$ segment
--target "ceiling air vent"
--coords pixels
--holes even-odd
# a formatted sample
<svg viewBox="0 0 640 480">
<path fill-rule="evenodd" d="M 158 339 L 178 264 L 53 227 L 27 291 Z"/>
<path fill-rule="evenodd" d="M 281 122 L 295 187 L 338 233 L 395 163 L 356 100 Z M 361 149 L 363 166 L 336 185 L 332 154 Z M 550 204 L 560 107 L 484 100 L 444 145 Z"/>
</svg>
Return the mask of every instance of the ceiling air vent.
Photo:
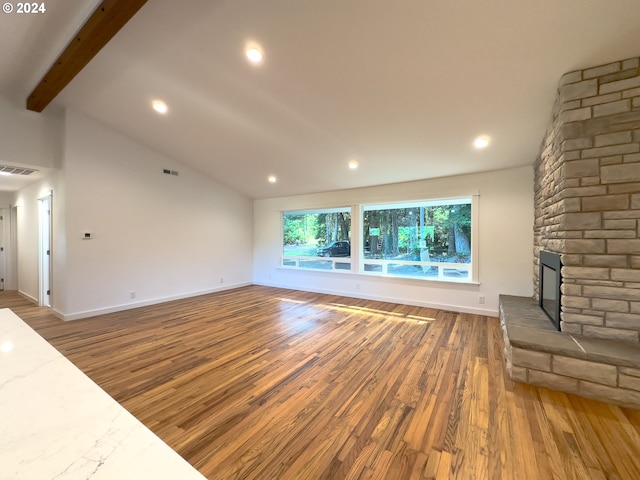
<svg viewBox="0 0 640 480">
<path fill-rule="evenodd" d="M 13 174 L 14 175 L 29 175 L 37 171 L 38 170 L 32 169 L 12 166 L 6 165 L 0 165 L 0 172 L 5 173 Z"/>
<path fill-rule="evenodd" d="M 164 174 L 178 176 L 178 171 L 166 169 L 163 169 L 163 172 Z"/>
</svg>

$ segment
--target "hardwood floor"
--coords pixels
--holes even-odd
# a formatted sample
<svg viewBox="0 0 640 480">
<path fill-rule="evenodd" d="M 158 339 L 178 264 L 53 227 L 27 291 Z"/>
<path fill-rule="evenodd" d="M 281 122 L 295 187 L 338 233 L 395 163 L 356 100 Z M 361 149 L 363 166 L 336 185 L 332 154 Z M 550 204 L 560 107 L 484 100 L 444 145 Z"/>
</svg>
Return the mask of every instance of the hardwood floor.
<svg viewBox="0 0 640 480">
<path fill-rule="evenodd" d="M 497 318 L 264 287 L 254 286 L 72 322 L 63 322 L 11 292 L 0 292 L 0 307 L 9 307 L 209 479 L 558 479 L 640 479 L 640 412 L 544 389 L 513 383 L 505 376 L 502 354 L 503 343 Z"/>
</svg>

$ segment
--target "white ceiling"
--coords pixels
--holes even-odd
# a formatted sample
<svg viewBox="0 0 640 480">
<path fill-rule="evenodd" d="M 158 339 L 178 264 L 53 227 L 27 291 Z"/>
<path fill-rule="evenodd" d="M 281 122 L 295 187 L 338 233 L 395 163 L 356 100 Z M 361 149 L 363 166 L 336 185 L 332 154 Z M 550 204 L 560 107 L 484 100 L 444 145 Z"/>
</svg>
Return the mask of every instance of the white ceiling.
<svg viewBox="0 0 640 480">
<path fill-rule="evenodd" d="M 260 198 L 349 188 L 529 165 L 533 163 L 550 117 L 559 78 L 566 72 L 640 55 L 640 2 L 636 0 L 400 0 L 325 0 L 321 1 L 279 0 L 150 0 L 54 102 L 75 109 L 251 197 Z M 0 92 L 24 100 L 96 3 L 82 0 L 47 0 L 47 14 L 24 16 L 0 14 Z M 265 52 L 264 64 L 252 67 L 243 57 L 246 43 L 257 42 Z M 475 151 L 470 143 L 479 134 L 491 135 L 493 142 L 487 150 Z M 152 99 L 166 100 L 170 114 L 161 117 L 149 108 Z M 346 167 L 349 159 L 358 159 L 361 168 L 352 172 Z M 279 177 L 276 185 L 266 182 L 269 174 Z"/>
</svg>

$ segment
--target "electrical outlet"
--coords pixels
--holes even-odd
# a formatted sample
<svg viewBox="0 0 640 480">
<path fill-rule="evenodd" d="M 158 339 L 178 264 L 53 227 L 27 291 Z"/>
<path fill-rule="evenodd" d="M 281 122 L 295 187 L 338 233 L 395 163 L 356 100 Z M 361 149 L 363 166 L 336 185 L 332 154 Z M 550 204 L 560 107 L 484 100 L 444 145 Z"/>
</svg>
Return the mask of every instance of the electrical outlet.
<svg viewBox="0 0 640 480">
<path fill-rule="evenodd" d="M 479 295 L 478 298 L 478 303 L 481 304 L 485 304 L 485 296 L 483 295 Z"/>
<path fill-rule="evenodd" d="M 135 291 L 131 291 L 130 293 L 130 297 L 131 299 L 135 299 L 136 297 L 136 293 Z"/>
<path fill-rule="evenodd" d="M 220 277 L 219 282 L 221 284 L 225 283 L 224 282 L 224 278 L 222 277 Z"/>
</svg>

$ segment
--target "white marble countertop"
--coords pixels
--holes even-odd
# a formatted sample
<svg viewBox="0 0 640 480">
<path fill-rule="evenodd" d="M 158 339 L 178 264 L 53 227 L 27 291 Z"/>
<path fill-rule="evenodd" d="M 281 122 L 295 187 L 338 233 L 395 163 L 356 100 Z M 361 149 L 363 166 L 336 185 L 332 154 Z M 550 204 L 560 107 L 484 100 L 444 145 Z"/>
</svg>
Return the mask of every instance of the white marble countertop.
<svg viewBox="0 0 640 480">
<path fill-rule="evenodd" d="M 86 480 L 141 479 L 202 480 L 204 477 L 55 349 L 10 310 L 0 308 L 0 480 Z"/>
</svg>

